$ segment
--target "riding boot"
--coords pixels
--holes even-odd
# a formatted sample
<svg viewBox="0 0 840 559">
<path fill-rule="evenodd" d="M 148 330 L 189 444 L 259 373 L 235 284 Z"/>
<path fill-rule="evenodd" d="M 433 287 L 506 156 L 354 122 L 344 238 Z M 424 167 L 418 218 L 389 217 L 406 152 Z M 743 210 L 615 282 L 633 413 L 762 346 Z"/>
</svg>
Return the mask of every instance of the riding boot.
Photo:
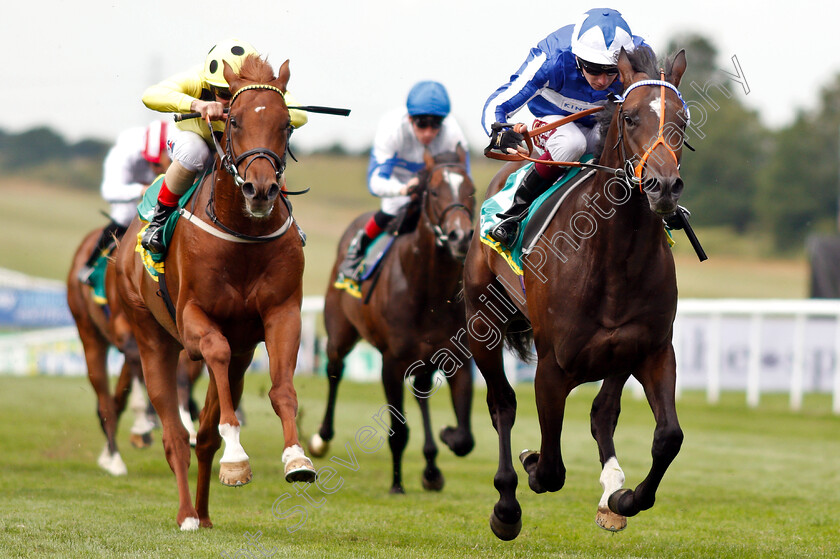
<svg viewBox="0 0 840 559">
<path fill-rule="evenodd" d="M 356 234 L 349 246 L 344 260 L 340 266 L 339 273 L 347 279 L 358 281 L 358 269 L 365 255 L 365 251 L 372 241 L 372 240 L 366 233 L 364 229 L 360 229 Z"/>
<path fill-rule="evenodd" d="M 141 244 L 145 249 L 154 254 L 159 254 L 165 252 L 165 247 L 163 243 L 163 227 L 169 217 L 177 208 L 177 206 L 167 206 L 157 202 L 153 217 L 142 237 Z"/>
<path fill-rule="evenodd" d="M 77 276 L 80 282 L 84 284 L 91 285 L 90 278 L 94 270 L 94 267 L 102 252 L 112 243 L 114 238 L 120 239 L 125 232 L 127 228 L 112 220 L 102 231 L 93 250 L 85 263 L 79 271 Z"/>
<path fill-rule="evenodd" d="M 537 172 L 535 167 L 531 167 L 528 171 L 515 192 L 512 205 L 504 212 L 496 215 L 503 220 L 489 231 L 489 236 L 496 241 L 508 247 L 515 243 L 519 230 L 519 224 L 524 218 L 531 203 L 551 186 L 555 181 L 543 177 Z"/>
</svg>

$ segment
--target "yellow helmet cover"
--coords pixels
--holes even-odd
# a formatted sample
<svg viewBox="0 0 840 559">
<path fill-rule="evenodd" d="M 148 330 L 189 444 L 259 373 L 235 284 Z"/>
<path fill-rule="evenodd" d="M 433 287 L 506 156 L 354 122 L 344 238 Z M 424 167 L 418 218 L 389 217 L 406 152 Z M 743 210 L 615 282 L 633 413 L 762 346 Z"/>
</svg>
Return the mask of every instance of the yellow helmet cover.
<svg viewBox="0 0 840 559">
<path fill-rule="evenodd" d="M 207 83 L 214 87 L 227 88 L 228 86 L 223 74 L 224 70 L 224 66 L 223 62 L 227 62 L 234 71 L 238 72 L 244 59 L 251 54 L 258 55 L 256 50 L 250 43 L 236 39 L 228 39 L 217 44 L 209 51 L 204 64 L 203 73 L 203 77 Z"/>
</svg>

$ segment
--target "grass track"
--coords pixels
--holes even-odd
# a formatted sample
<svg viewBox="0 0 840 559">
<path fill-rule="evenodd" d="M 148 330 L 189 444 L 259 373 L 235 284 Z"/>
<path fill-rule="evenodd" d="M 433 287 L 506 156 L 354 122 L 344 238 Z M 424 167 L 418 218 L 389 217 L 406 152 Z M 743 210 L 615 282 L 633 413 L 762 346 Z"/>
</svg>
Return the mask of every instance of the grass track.
<svg viewBox="0 0 840 559">
<path fill-rule="evenodd" d="M 93 392 L 85 378 L 0 378 L 0 420 L 2 424 L 0 467 L 0 557 L 225 557 L 245 557 L 246 535 L 261 533 L 260 542 L 277 557 L 451 558 L 470 557 L 732 557 L 840 557 L 836 512 L 840 503 L 840 419 L 830 415 L 830 402 L 823 396 L 807 396 L 803 414 L 790 413 L 784 396 L 764 396 L 759 410 L 746 410 L 742 394 L 725 394 L 721 404 L 710 408 L 699 393 L 686 394 L 677 405 L 687 440 L 663 482 L 655 508 L 631 519 L 624 533 L 609 534 L 593 523 L 599 492 L 597 450 L 589 434 L 588 410 L 595 389 L 585 386 L 568 400 L 562 448 L 568 472 L 566 486 L 556 494 L 534 495 L 520 467 L 518 496 L 523 508 L 523 531 L 514 542 L 499 542 L 488 529 L 488 515 L 498 496 L 491 483 L 496 467 L 496 438 L 489 422 L 482 389 L 476 392 L 473 417 L 477 448 L 467 458 L 457 458 L 442 446 L 438 460 L 447 482 L 442 494 L 428 494 L 420 488 L 422 430 L 416 404 L 407 401 L 407 419 L 412 432 L 404 466 L 405 496 L 389 496 L 390 456 L 386 447 L 365 454 L 356 446 L 352 435 L 364 425 L 377 426 L 371 418 L 384 403 L 381 385 L 344 383 L 339 397 L 336 438 L 326 458 L 315 461 L 318 468 L 331 464 L 344 482 L 332 495 L 310 486 L 311 504 L 282 478 L 280 425 L 267 400 L 268 375 L 248 376 L 243 402 L 249 418 L 241 439 L 251 458 L 256 478 L 248 487 L 236 489 L 211 484 L 211 514 L 216 528 L 181 534 L 174 522 L 177 505 L 174 479 L 163 457 L 159 430 L 153 448 L 138 451 L 127 444 L 127 416 L 118 437 L 130 474 L 124 478 L 110 478 L 94 464 L 104 442 L 95 417 Z M 648 405 L 627 395 L 615 440 L 629 486 L 637 484 L 647 471 L 653 424 Z M 296 378 L 305 435 L 314 432 L 323 411 L 326 383 L 321 377 Z M 514 429 L 514 450 L 539 444 L 532 385 L 519 387 L 519 416 Z M 278 505 L 278 513 L 300 505 L 308 515 L 294 534 L 289 532 L 301 515 L 282 520 L 272 515 L 272 504 L 286 492 L 291 497 Z M 453 420 L 446 393 L 431 400 L 436 431 Z M 355 450 L 357 472 L 329 461 L 328 457 L 350 459 L 344 444 Z"/>
</svg>

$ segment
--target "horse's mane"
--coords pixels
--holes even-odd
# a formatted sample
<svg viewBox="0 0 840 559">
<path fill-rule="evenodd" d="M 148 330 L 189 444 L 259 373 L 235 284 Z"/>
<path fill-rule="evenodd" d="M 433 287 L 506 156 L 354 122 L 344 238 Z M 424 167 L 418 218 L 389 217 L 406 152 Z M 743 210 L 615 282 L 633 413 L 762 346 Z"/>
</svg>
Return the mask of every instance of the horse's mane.
<svg viewBox="0 0 840 559">
<path fill-rule="evenodd" d="M 651 48 L 647 46 L 639 46 L 632 53 L 628 53 L 628 57 L 634 72 L 647 74 L 652 79 L 658 79 L 659 75 L 659 68 L 664 67 L 657 60 L 655 54 Z M 617 106 L 615 100 L 611 98 L 607 103 L 604 110 L 598 113 L 596 117 L 597 124 L 600 130 L 600 138 L 595 150 L 595 160 L 599 160 L 603 151 L 606 136 Z M 666 68 L 666 76 L 670 75 L 672 62 L 669 60 Z"/>
<path fill-rule="evenodd" d="M 255 54 L 249 54 L 243 61 L 238 74 L 240 78 L 251 82 L 262 83 L 264 84 L 272 81 L 276 78 L 272 67 L 267 61 Z"/>
</svg>

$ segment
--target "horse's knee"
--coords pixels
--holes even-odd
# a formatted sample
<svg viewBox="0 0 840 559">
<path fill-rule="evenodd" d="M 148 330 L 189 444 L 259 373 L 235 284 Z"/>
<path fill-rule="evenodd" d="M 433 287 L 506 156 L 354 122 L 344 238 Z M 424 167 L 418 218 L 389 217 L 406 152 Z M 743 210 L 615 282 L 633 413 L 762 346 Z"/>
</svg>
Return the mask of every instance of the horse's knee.
<svg viewBox="0 0 840 559">
<path fill-rule="evenodd" d="M 672 458 L 676 456 L 681 448 L 682 443 L 684 439 L 684 434 L 679 425 L 670 425 L 661 428 L 657 428 L 654 437 L 653 452 L 654 456 L 664 456 Z"/>
</svg>

